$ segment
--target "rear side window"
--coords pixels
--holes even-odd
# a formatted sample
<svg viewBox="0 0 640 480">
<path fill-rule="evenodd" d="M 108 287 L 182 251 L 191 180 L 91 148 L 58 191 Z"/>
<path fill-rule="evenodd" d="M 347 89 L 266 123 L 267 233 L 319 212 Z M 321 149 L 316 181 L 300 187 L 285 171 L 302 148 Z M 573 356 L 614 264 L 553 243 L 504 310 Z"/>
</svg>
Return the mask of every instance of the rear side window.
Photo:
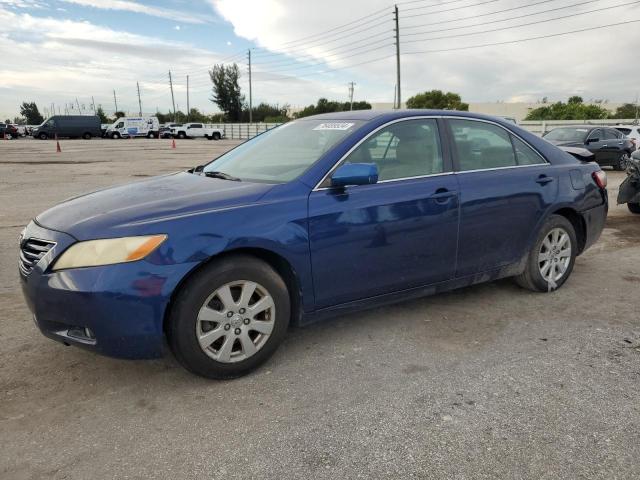
<svg viewBox="0 0 640 480">
<path fill-rule="evenodd" d="M 604 132 L 604 139 L 607 140 L 615 139 L 620 138 L 618 137 L 622 135 L 617 130 L 609 129 L 605 129 Z"/>
<path fill-rule="evenodd" d="M 536 152 L 530 147 L 518 138 L 512 136 L 513 145 L 516 155 L 518 165 L 528 165 L 543 164 L 547 162 Z"/>
<path fill-rule="evenodd" d="M 617 130 L 621 132 L 625 135 L 629 135 L 630 134 L 632 130 L 629 128 L 617 128 Z"/>
<path fill-rule="evenodd" d="M 450 120 L 451 128 L 461 171 L 477 170 L 516 166 L 517 162 L 509 134 L 502 128 L 489 123 L 466 120 Z"/>
</svg>

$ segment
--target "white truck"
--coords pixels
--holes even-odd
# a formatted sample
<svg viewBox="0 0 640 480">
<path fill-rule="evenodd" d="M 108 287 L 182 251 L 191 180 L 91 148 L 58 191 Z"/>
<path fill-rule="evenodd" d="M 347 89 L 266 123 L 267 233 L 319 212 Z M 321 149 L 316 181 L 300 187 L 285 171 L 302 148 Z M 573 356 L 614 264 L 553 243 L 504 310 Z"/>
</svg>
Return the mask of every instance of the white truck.
<svg viewBox="0 0 640 480">
<path fill-rule="evenodd" d="M 138 137 L 157 138 L 159 133 L 159 122 L 157 117 L 153 116 L 154 117 L 122 117 L 118 119 L 111 125 L 107 129 L 104 135 L 107 138 L 123 138 Z"/>
<path fill-rule="evenodd" d="M 200 123 L 187 123 L 181 126 L 171 128 L 172 135 L 177 138 L 206 138 L 209 140 L 219 140 L 224 138 L 225 134 L 223 129 L 211 127 Z"/>
</svg>

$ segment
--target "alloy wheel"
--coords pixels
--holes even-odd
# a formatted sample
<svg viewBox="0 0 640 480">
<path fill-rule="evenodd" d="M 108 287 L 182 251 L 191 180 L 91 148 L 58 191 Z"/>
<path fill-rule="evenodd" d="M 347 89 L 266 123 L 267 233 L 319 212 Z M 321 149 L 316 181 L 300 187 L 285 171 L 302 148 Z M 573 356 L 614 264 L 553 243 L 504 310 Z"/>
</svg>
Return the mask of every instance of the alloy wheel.
<svg viewBox="0 0 640 480">
<path fill-rule="evenodd" d="M 208 297 L 199 311 L 196 326 L 196 335 L 201 348 L 208 356 L 221 363 L 232 363 L 244 360 L 252 356 L 264 346 L 274 328 L 275 320 L 275 304 L 273 298 L 265 288 L 254 282 L 243 280 L 224 284 Z"/>
<path fill-rule="evenodd" d="M 539 251 L 538 258 L 539 271 L 544 280 L 551 286 L 555 286 L 560 279 L 565 275 L 571 261 L 572 248 L 569 234 L 562 228 L 554 228 L 547 234 L 542 243 Z"/>
</svg>

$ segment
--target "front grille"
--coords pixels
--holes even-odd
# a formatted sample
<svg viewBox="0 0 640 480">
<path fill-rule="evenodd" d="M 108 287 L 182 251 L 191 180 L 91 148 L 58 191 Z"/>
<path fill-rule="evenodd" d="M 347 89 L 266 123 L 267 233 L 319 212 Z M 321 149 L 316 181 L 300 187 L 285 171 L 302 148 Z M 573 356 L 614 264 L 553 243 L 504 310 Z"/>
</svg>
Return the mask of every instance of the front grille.
<svg viewBox="0 0 640 480">
<path fill-rule="evenodd" d="M 20 247 L 19 260 L 19 266 L 20 272 L 24 275 L 28 275 L 41 258 L 55 245 L 55 242 L 33 238 L 26 239 L 28 240 L 23 241 Z"/>
</svg>

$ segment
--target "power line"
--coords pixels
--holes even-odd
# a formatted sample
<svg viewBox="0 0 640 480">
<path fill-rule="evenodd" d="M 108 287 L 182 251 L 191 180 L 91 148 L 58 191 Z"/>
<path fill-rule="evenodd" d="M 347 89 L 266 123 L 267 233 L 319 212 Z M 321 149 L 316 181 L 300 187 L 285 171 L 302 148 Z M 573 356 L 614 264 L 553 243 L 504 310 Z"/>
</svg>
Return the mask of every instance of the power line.
<svg viewBox="0 0 640 480">
<path fill-rule="evenodd" d="M 416 25 L 403 26 L 403 29 L 421 28 L 425 26 L 439 25 L 451 23 L 470 19 L 474 19 L 512 11 L 519 10 L 532 7 L 538 5 L 558 1 L 556 0 L 542 0 L 537 2 L 522 6 L 513 7 L 505 9 L 479 14 L 472 15 L 465 17 L 459 17 L 455 19 L 446 20 Z"/>
<path fill-rule="evenodd" d="M 404 34 L 404 36 L 411 36 L 429 33 L 437 33 L 447 31 L 457 30 L 476 27 L 477 26 L 481 26 L 529 17 L 566 9 L 593 3 L 599 2 L 602 0 L 590 0 L 556 8 L 535 12 L 502 19 L 489 21 L 473 25 L 467 25 L 442 29 L 419 32 Z M 556 1 L 554 0 L 545 0 L 547 1 L 537 3 L 548 3 L 548 1 Z M 414 26 L 410 28 L 415 28 L 420 26 Z M 477 18 L 475 17 L 467 17 L 470 18 Z"/>
<path fill-rule="evenodd" d="M 617 26 L 626 25 L 640 22 L 640 19 L 615 23 L 598 26 L 563 32 L 558 33 L 525 38 L 521 39 L 506 41 L 474 45 L 470 46 L 428 50 L 421 51 L 405 52 L 404 55 L 408 55 L 446 52 L 467 50 L 476 49 L 491 46 L 497 46 L 532 41 L 541 39 L 552 38 L 601 29 Z"/>
<path fill-rule="evenodd" d="M 459 10 L 472 7 L 479 6 L 500 1 L 501 0 L 486 0 L 473 4 L 467 5 L 431 12 L 415 14 L 407 15 L 403 15 L 403 18 L 412 18 L 421 16 L 432 15 Z M 422 9 L 427 7 L 417 7 L 415 8 L 402 10 L 404 11 Z"/>
<path fill-rule="evenodd" d="M 408 40 L 403 43 L 412 43 L 435 40 L 463 37 L 484 34 L 507 30 L 546 23 L 550 22 L 584 15 L 601 11 L 613 9 L 640 3 L 640 0 L 630 2 L 591 10 L 587 11 L 574 13 L 553 18 L 526 23 L 518 25 L 503 27 L 475 32 L 471 32 L 460 34 L 442 36 L 423 39 Z"/>
</svg>

